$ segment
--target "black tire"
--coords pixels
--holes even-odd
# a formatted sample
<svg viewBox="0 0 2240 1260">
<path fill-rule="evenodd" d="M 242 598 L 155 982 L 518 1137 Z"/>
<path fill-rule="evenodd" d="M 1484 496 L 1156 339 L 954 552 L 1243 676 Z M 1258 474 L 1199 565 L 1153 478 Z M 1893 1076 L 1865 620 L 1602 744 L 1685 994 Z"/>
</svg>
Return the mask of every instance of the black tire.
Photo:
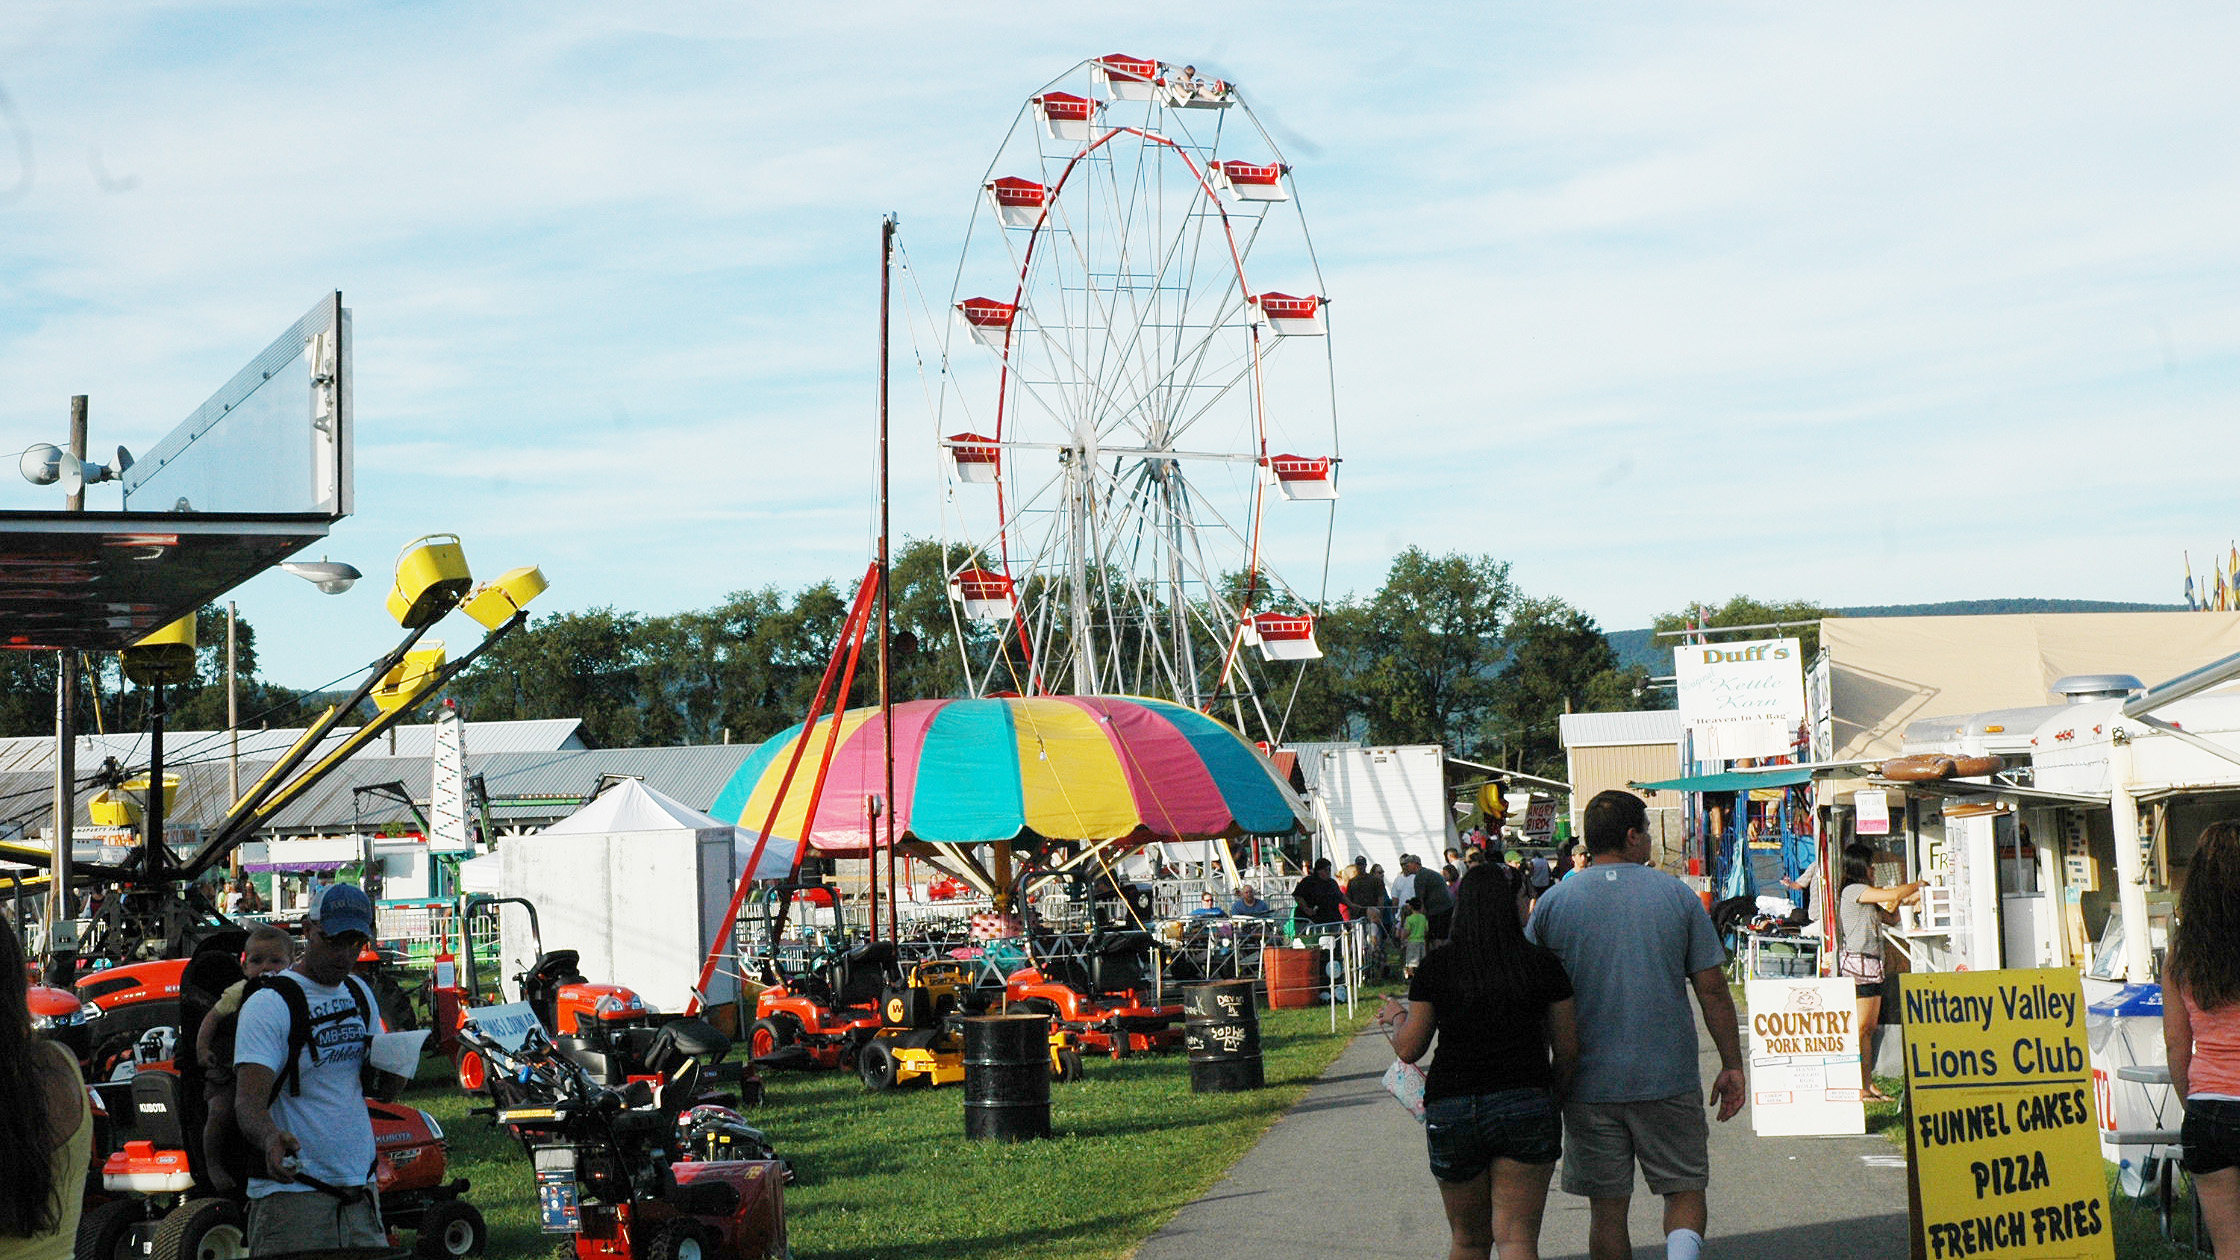
<svg viewBox="0 0 2240 1260">
<path fill-rule="evenodd" d="M 418 1012 L 407 993 L 384 973 L 375 979 L 372 985 L 379 1014 L 391 1033 L 417 1031 L 421 1024 Z"/>
<path fill-rule="evenodd" d="M 756 1020 L 751 1029 L 749 1039 L 750 1059 L 763 1057 L 796 1044 L 802 1031 L 799 1022 L 790 1016 L 780 1014 Z M 765 1037 L 769 1040 L 767 1047 L 763 1045 Z"/>
<path fill-rule="evenodd" d="M 230 1199 L 204 1198 L 191 1200 L 167 1214 L 157 1226 L 148 1260 L 243 1260 L 248 1255 L 246 1220 L 242 1207 Z"/>
<path fill-rule="evenodd" d="M 424 1209 L 414 1245 L 414 1254 L 424 1260 L 454 1260 L 483 1254 L 487 1240 L 487 1226 L 481 1213 L 472 1205 L 457 1199 L 433 1201 Z"/>
<path fill-rule="evenodd" d="M 694 1222 L 681 1218 L 672 1218 L 661 1225 L 648 1241 L 642 1254 L 644 1260 L 709 1260 L 713 1250 L 704 1233 Z"/>
<path fill-rule="evenodd" d="M 101 1204 L 82 1213 L 74 1241 L 74 1260 L 137 1260 L 139 1253 L 132 1241 L 133 1229 L 149 1219 L 148 1203 L 134 1195 Z"/>
<path fill-rule="evenodd" d="M 874 1040 L 864 1046 L 858 1060 L 859 1073 L 866 1088 L 874 1092 L 881 1092 L 893 1089 L 899 1081 L 900 1066 L 891 1049 L 884 1041 Z"/>
<path fill-rule="evenodd" d="M 1054 1079 L 1060 1082 L 1071 1082 L 1083 1079 L 1085 1072 L 1083 1058 L 1078 1051 L 1069 1047 L 1057 1051 L 1057 1064 L 1054 1074 Z"/>
</svg>

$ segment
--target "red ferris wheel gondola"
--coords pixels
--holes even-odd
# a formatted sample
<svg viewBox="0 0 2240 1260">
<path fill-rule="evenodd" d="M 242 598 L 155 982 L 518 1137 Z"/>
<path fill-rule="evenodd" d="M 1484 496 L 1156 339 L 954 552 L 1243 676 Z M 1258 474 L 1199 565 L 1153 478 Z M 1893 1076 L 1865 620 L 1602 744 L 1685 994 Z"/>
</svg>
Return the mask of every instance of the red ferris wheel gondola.
<svg viewBox="0 0 2240 1260">
<path fill-rule="evenodd" d="M 1158 84 L 1159 70 L 1157 62 L 1120 53 L 1115 53 L 1094 59 L 1091 63 L 1092 80 L 1113 100 L 1150 101 Z"/>
<path fill-rule="evenodd" d="M 1046 186 L 1026 179 L 1006 176 L 991 181 L 984 187 L 1001 224 L 1007 227 L 1034 228 L 1040 221 L 1048 204 L 1049 192 Z"/>
<path fill-rule="evenodd" d="M 1310 458 L 1289 454 L 1281 454 L 1264 459 L 1263 466 L 1286 500 L 1335 500 L 1338 496 L 1334 482 L 1335 460 L 1331 458 Z"/>
<path fill-rule="evenodd" d="M 1286 169 L 1279 163 L 1257 164 L 1239 160 L 1226 160 L 1215 165 L 1215 172 L 1222 185 L 1233 197 L 1245 201 L 1282 202 L 1291 199 L 1281 181 Z"/>
<path fill-rule="evenodd" d="M 1063 92 L 1049 92 L 1034 98 L 1034 104 L 1043 121 L 1046 130 L 1051 139 L 1078 142 L 1089 140 L 1094 117 L 1102 105 L 1092 99 Z"/>
<path fill-rule="evenodd" d="M 1309 615 L 1268 612 L 1253 615 L 1247 623 L 1246 640 L 1257 645 L 1266 660 L 1298 661 L 1318 659 L 1323 655 L 1314 635 L 1315 618 Z"/>
<path fill-rule="evenodd" d="M 1016 610 L 1015 580 L 1004 575 L 975 567 L 964 569 L 950 579 L 950 595 L 960 603 L 967 618 L 976 621 L 1007 621 Z"/>
<path fill-rule="evenodd" d="M 1254 296 L 1250 300 L 1278 336 L 1322 336 L 1327 332 L 1322 310 L 1324 299 L 1318 296 L 1296 296 L 1272 291 Z"/>
<path fill-rule="evenodd" d="M 977 433 L 965 432 L 949 436 L 944 442 L 956 478 L 961 482 L 973 484 L 993 484 L 997 479 L 1000 466 L 1000 446 L 990 439 Z"/>
<path fill-rule="evenodd" d="M 966 299 L 955 306 L 960 319 L 978 343 L 1000 350 L 1004 349 L 1019 308 L 1014 304 L 982 297 Z"/>
</svg>

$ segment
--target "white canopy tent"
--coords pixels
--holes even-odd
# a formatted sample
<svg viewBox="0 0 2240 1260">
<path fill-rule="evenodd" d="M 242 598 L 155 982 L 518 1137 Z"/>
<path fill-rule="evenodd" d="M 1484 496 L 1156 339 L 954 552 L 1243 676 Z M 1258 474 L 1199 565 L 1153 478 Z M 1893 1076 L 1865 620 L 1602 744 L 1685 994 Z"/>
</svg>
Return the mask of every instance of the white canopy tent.
<svg viewBox="0 0 2240 1260">
<path fill-rule="evenodd" d="M 573 814 L 531 836 L 509 838 L 499 849 L 495 873 L 484 869 L 491 857 L 462 864 L 461 879 L 467 889 L 528 898 L 538 909 L 544 948 L 578 950 L 582 972 L 593 979 L 626 985 L 665 1011 L 684 1007 L 754 841 L 752 833 L 704 814 L 631 778 L 609 787 Z M 531 948 L 526 917 L 505 916 L 501 943 L 505 975 L 526 967 Z M 772 840 L 758 866 L 758 878 L 782 877 L 792 868 L 793 844 Z M 719 972 L 705 997 L 710 1004 L 735 997 L 736 978 Z"/>
</svg>

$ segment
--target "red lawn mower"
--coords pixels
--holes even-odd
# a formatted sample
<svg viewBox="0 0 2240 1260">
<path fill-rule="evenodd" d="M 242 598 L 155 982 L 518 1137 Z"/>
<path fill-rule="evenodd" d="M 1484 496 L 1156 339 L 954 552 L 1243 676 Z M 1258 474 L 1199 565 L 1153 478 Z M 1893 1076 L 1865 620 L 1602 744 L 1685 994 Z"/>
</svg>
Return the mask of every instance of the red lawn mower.
<svg viewBox="0 0 2240 1260">
<path fill-rule="evenodd" d="M 571 1236 L 577 1260 L 757 1260 L 788 1255 L 783 1188 L 791 1175 L 762 1134 L 731 1108 L 705 1103 L 705 1072 L 723 1059 L 731 1044 L 720 1032 L 696 1018 L 682 1017 L 662 1025 L 646 1051 L 647 1074 L 618 1087 L 606 1084 L 535 1028 L 518 1047 L 501 1045 L 469 1021 L 460 1032 L 461 1042 L 483 1057 L 514 1097 L 493 1108 L 497 1121 L 520 1140 L 534 1167 L 541 1224 L 547 1233 Z"/>
<path fill-rule="evenodd" d="M 1037 964 L 1011 974 L 1006 980 L 1005 997 L 1009 1009 L 1052 1016 L 1054 1026 L 1071 1032 L 1085 1048 L 1103 1051 L 1115 1059 L 1128 1054 L 1179 1049 L 1183 1042 L 1181 1002 L 1159 1003 L 1152 940 L 1149 932 L 1101 928 L 1091 934 L 1078 956 L 1044 956 Z"/>
<path fill-rule="evenodd" d="M 514 977 L 518 999 L 529 1006 L 554 1050 L 580 1066 L 602 1085 L 616 1086 L 653 1074 L 647 1059 L 661 1029 L 681 1017 L 658 1012 L 627 986 L 589 981 L 579 972 L 580 954 L 574 950 L 544 951 L 535 905 L 525 898 L 480 898 L 470 903 L 464 917 L 470 942 L 476 919 L 497 916 L 500 905 L 518 905 L 527 916 L 536 961 Z M 453 1048 L 459 1085 L 470 1092 L 491 1092 L 491 1063 L 473 1039 L 462 1035 L 472 1002 L 481 994 L 471 947 L 457 990 L 439 984 L 433 992 L 439 1035 L 447 1033 Z M 757 1105 L 761 1098 L 760 1079 L 734 1065 L 711 1065 L 700 1077 L 711 1090 L 720 1075 L 734 1091 L 728 1101 Z"/>
<path fill-rule="evenodd" d="M 770 984 L 757 995 L 750 1044 L 751 1057 L 759 1066 L 802 1068 L 856 1068 L 862 1048 L 882 1026 L 882 995 L 902 982 L 896 947 L 891 941 L 862 942 L 826 953 L 794 976 L 782 975 L 774 960 L 766 966 Z"/>
</svg>

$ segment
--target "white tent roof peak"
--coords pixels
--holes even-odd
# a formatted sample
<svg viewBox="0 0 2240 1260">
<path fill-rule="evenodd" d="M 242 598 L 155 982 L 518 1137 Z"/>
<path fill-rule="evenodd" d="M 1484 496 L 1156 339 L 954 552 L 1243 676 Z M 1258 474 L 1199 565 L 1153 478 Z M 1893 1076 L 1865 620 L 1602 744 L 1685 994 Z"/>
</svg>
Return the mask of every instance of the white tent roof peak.
<svg viewBox="0 0 2240 1260">
<path fill-rule="evenodd" d="M 573 814 L 545 828 L 540 834 L 606 834 L 655 831 L 727 829 L 731 826 L 666 795 L 636 779 L 625 779 L 596 796 Z"/>
</svg>

